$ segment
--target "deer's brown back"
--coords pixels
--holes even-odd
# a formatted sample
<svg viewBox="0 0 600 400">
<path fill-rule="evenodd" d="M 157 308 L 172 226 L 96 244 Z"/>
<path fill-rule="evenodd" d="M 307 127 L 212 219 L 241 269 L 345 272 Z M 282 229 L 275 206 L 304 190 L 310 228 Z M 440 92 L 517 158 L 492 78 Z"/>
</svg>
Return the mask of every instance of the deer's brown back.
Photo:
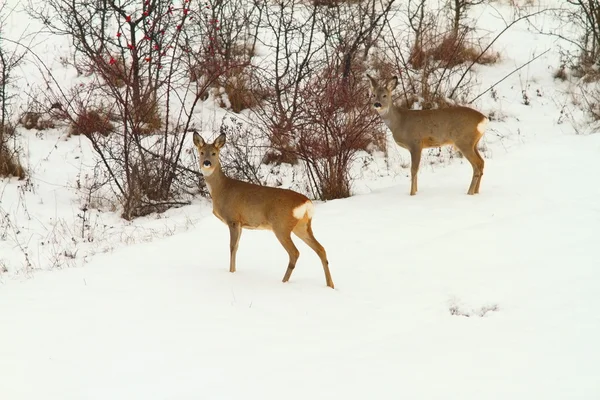
<svg viewBox="0 0 600 400">
<path fill-rule="evenodd" d="M 305 195 L 286 189 L 263 186 L 228 178 L 219 189 L 220 193 L 213 197 L 213 208 L 215 215 L 224 221 L 239 221 L 243 227 L 253 229 L 272 229 L 276 223 L 293 223 L 293 210 L 309 200 Z"/>
<path fill-rule="evenodd" d="M 485 119 L 484 115 L 477 111 L 466 107 L 452 107 L 443 109 L 431 110 L 398 110 L 400 117 L 396 127 L 392 131 L 394 137 L 397 142 L 403 142 L 407 145 L 420 143 L 424 147 L 435 147 L 453 143 L 468 142 L 472 141 L 477 132 L 476 131 L 477 125 Z"/>
</svg>

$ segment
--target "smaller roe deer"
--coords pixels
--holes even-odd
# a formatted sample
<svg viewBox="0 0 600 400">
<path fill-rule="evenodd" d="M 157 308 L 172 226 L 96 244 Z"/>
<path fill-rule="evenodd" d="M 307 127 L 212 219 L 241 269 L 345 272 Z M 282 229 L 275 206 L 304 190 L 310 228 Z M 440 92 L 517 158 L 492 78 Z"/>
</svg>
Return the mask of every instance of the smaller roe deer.
<svg viewBox="0 0 600 400">
<path fill-rule="evenodd" d="M 313 235 L 311 223 L 314 210 L 312 202 L 305 196 L 292 190 L 258 185 L 230 178 L 223 173 L 218 155 L 227 140 L 223 133 L 211 144 L 207 144 L 196 131 L 193 136 L 193 141 L 199 155 L 200 170 L 204 177 L 213 202 L 213 214 L 229 226 L 230 234 L 230 272 L 236 272 L 236 254 L 242 228 L 272 230 L 289 255 L 289 263 L 282 282 L 289 280 L 300 254 L 290 237 L 292 232 L 314 250 L 320 258 L 324 269 L 327 286 L 334 288 L 328 264 L 326 251 Z"/>
<path fill-rule="evenodd" d="M 373 106 L 390 130 L 396 143 L 410 151 L 411 159 L 411 186 L 410 195 L 415 195 L 418 189 L 417 184 L 417 177 L 422 149 L 447 145 L 453 145 L 460 151 L 473 167 L 472 181 L 468 190 L 469 195 L 478 194 L 484 167 L 484 160 L 477 149 L 477 145 L 484 132 L 488 118 L 476 110 L 463 106 L 429 110 L 412 110 L 402 109 L 392 103 L 392 92 L 398 84 L 398 79 L 395 75 L 390 79 L 379 84 L 374 78 L 367 74 L 371 84 L 371 94 Z"/>
</svg>

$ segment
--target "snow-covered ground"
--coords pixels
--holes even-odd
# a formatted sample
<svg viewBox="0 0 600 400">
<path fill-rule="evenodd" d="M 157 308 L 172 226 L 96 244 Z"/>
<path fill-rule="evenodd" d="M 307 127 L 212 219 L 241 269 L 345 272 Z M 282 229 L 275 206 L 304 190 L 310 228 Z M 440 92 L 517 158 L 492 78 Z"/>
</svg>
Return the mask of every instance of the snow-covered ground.
<svg viewBox="0 0 600 400">
<path fill-rule="evenodd" d="M 529 144 L 491 162 L 477 198 L 464 195 L 470 172 L 465 164 L 422 175 L 419 195 L 409 198 L 404 185 L 318 206 L 313 229 L 328 251 L 336 290 L 326 289 L 319 259 L 302 243 L 300 260 L 289 284 L 281 283 L 288 256 L 268 231 L 246 231 L 242 234 L 236 274 L 228 273 L 228 229 L 214 217 L 203 218 L 192 230 L 147 244 L 134 245 L 95 258 L 83 268 L 37 273 L 32 280 L 5 283 L 0 292 L 0 391 L 5 399 L 279 399 L 356 399 L 375 398 L 454 399 L 599 399 L 600 276 L 597 247 L 600 230 L 599 185 L 595 184 L 600 166 L 600 135 L 558 138 L 542 144 Z"/>
<path fill-rule="evenodd" d="M 243 231 L 238 254 L 238 272 L 228 273 L 229 236 L 227 227 L 211 214 L 210 200 L 198 199 L 189 206 L 127 222 L 111 211 L 80 210 L 92 175 L 92 152 L 85 138 L 66 138 L 63 128 L 38 133 L 21 131 L 30 181 L 2 180 L 0 188 L 0 398 L 13 400 L 64 399 L 363 399 L 547 399 L 600 399 L 600 256 L 596 246 L 600 235 L 600 137 L 571 100 L 569 84 L 553 80 L 552 73 L 559 65 L 556 38 L 538 35 L 525 24 L 519 24 L 507 32 L 493 47 L 503 55 L 499 65 L 477 67 L 481 91 L 547 48 L 551 51 L 497 86 L 495 98 L 486 94 L 474 105 L 495 116 L 485 137 L 486 167 L 479 196 L 466 196 L 472 167 L 459 157 L 439 164 L 433 156 L 423 158 L 417 195 L 409 197 L 408 153 L 390 143 L 390 163 L 378 158 L 356 170 L 355 197 L 317 204 L 313 230 L 328 252 L 335 290 L 327 289 L 318 256 L 296 239 L 301 256 L 289 284 L 281 283 L 288 256 L 270 231 Z M 494 9 L 480 8 L 479 26 L 495 33 L 505 25 L 497 10 L 509 20 L 511 9 L 495 3 Z M 59 42 L 36 40 L 36 46 L 60 78 L 72 79 L 55 58 L 65 53 Z M 9 21 L 14 40 L 36 25 L 23 23 L 24 14 L 14 13 Z M 34 85 L 34 74 L 24 67 L 22 81 Z M 541 15 L 535 22 L 546 27 L 557 23 Z M 530 105 L 523 105 L 523 89 L 529 95 Z"/>
</svg>

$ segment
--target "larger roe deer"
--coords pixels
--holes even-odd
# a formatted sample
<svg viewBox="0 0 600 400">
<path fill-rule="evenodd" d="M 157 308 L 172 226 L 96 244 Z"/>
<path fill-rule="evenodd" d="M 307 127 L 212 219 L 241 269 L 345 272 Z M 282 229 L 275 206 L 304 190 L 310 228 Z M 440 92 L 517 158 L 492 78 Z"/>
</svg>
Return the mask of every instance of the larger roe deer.
<svg viewBox="0 0 600 400">
<path fill-rule="evenodd" d="M 374 78 L 367 74 L 371 85 L 371 95 L 374 108 L 391 131 L 395 142 L 400 146 L 409 150 L 411 157 L 411 184 L 410 195 L 415 195 L 418 189 L 417 184 L 417 176 L 423 148 L 437 147 L 447 145 L 453 145 L 460 151 L 473 167 L 473 174 L 471 183 L 468 190 L 469 195 L 478 194 L 484 168 L 484 160 L 476 147 L 483 134 L 489 118 L 473 109 L 464 106 L 430 110 L 412 110 L 402 109 L 392 103 L 392 92 L 398 84 L 398 77 L 394 76 L 388 80 L 382 80 L 380 84 Z"/>
<path fill-rule="evenodd" d="M 326 251 L 313 235 L 311 224 L 314 211 L 313 204 L 307 197 L 292 190 L 258 185 L 230 178 L 223 173 L 218 155 L 227 140 L 223 133 L 211 144 L 207 144 L 198 133 L 194 131 L 193 142 L 199 154 L 200 170 L 204 177 L 213 202 L 213 214 L 228 226 L 230 231 L 230 272 L 236 272 L 236 254 L 242 229 L 263 229 L 272 231 L 288 253 L 289 263 L 282 282 L 288 282 L 299 257 L 299 252 L 291 238 L 292 232 L 316 252 L 322 262 L 327 286 L 334 288 L 328 264 Z"/>
</svg>

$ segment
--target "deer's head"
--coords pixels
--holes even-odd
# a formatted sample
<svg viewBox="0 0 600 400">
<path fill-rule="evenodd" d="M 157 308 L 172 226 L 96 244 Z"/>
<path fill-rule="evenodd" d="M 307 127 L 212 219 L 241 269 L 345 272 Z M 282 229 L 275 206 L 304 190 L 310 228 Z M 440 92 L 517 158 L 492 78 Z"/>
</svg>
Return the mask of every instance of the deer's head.
<svg viewBox="0 0 600 400">
<path fill-rule="evenodd" d="M 220 169 L 220 165 L 219 154 L 226 141 L 225 134 L 222 134 L 215 139 L 213 143 L 207 144 L 201 136 L 196 132 L 193 133 L 193 142 L 198 152 L 201 173 L 206 177 L 210 176 L 216 169 Z"/>
<path fill-rule="evenodd" d="M 371 76 L 367 74 L 370 82 L 370 96 L 373 108 L 381 115 L 385 115 L 393 103 L 392 102 L 392 92 L 398 84 L 398 79 L 396 75 L 387 80 L 382 80 L 379 82 Z"/>
</svg>

